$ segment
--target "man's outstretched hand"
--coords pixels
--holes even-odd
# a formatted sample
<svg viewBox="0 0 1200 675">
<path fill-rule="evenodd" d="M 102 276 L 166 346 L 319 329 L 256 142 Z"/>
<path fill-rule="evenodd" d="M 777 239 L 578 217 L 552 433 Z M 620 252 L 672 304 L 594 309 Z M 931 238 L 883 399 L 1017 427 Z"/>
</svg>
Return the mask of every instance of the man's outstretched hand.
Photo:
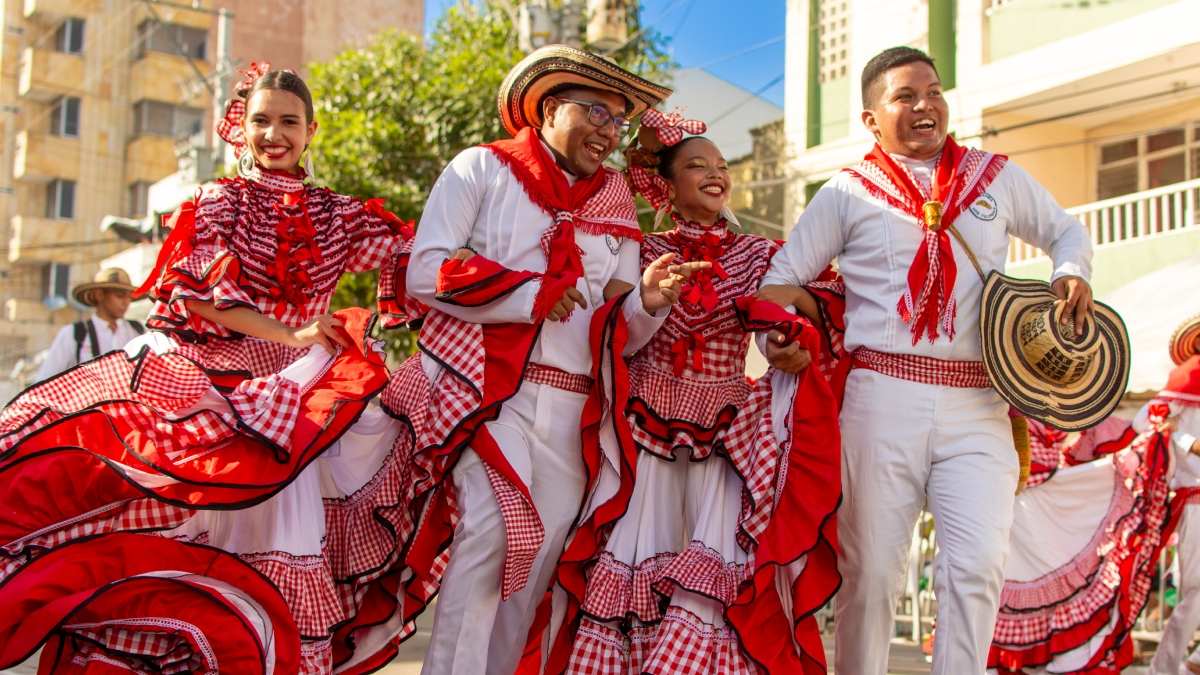
<svg viewBox="0 0 1200 675">
<path fill-rule="evenodd" d="M 675 253 L 667 253 L 651 263 L 644 272 L 640 289 L 643 307 L 647 313 L 653 314 L 659 310 L 674 304 L 679 298 L 683 282 L 690 278 L 694 272 L 712 267 L 710 262 L 701 262 L 684 263 L 676 265 L 671 264 L 676 257 Z"/>
</svg>

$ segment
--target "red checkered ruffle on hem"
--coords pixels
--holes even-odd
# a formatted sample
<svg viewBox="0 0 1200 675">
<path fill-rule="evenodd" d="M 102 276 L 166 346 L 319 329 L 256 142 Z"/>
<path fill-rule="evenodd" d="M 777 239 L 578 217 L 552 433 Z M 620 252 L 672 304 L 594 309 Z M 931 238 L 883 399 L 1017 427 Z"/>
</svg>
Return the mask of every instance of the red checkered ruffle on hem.
<svg viewBox="0 0 1200 675">
<path fill-rule="evenodd" d="M 1064 460 L 1054 474 L 1020 494 L 1012 534 L 1014 556 L 1040 548 L 1036 533 L 1062 528 L 1093 532 L 1075 555 L 1053 569 L 1042 569 L 1033 579 L 1006 579 L 987 665 L 1001 673 L 1019 673 L 1025 668 L 1053 668 L 1057 656 L 1070 652 L 1072 665 L 1085 659 L 1087 667 L 1071 672 L 1118 672 L 1134 659 L 1130 630 L 1147 601 L 1162 546 L 1169 535 L 1168 445 L 1162 434 L 1151 432 L 1138 437 L 1130 448 L 1113 453 L 1114 448 L 1129 441 L 1129 422 L 1117 420 L 1088 430 L 1071 447 L 1081 446 L 1083 456 L 1102 451 L 1100 459 L 1071 465 Z M 1072 498 L 1094 499 L 1093 483 L 1111 475 L 1111 493 L 1107 509 L 1093 522 L 1071 522 L 1077 511 L 1064 506 Z M 1037 570 L 1037 560 L 1018 567 Z M 1053 527 L 1039 529 L 1039 522 Z"/>
<path fill-rule="evenodd" d="M 123 533 L 69 542 L 27 563 L 0 586 L 0 667 L 11 668 L 42 649 L 39 673 L 95 672 L 238 673 L 265 675 L 299 673 L 302 658 L 300 637 L 289 610 L 269 580 L 233 555 L 210 547 L 179 542 L 148 535 Z"/>
<path fill-rule="evenodd" d="M 726 508 L 706 508 L 694 530 L 682 533 L 693 540 L 684 550 L 636 551 L 634 561 L 618 559 L 614 551 L 630 549 L 630 534 L 642 539 L 638 523 L 663 523 L 653 512 L 655 483 L 639 485 L 625 519 L 618 523 L 606 550 L 596 557 L 583 602 L 585 616 L 576 633 L 567 672 L 687 672 L 766 672 L 814 674 L 825 672 L 823 649 L 812 614 L 832 596 L 841 580 L 836 571 L 835 513 L 840 496 L 840 442 L 836 424 L 837 404 L 825 373 L 815 368 L 798 378 L 773 371 L 756 382 L 722 439 L 726 458 L 698 464 L 687 462 L 666 463 L 646 452 L 639 457 L 637 481 L 680 481 L 679 473 L 661 467 L 681 468 L 691 485 L 730 484 L 717 474 L 690 474 L 695 470 L 732 471 L 739 479 L 732 495 L 706 494 L 706 505 L 724 503 Z M 821 349 L 821 337 L 813 327 L 776 307 L 747 312 L 752 297 L 732 303 L 742 331 L 770 330 L 789 323 L 782 331 L 815 353 Z M 789 397 L 791 404 L 782 421 L 774 419 L 771 401 L 776 395 Z M 722 556 L 718 531 L 736 539 L 741 550 Z M 705 620 L 691 610 L 701 608 L 712 617 Z M 797 649 L 779 650 L 779 644 L 798 645 Z"/>
<path fill-rule="evenodd" d="M 379 430 L 373 447 L 350 448 L 369 401 L 386 383 L 387 373 L 373 340 L 366 338 L 373 317 L 365 309 L 338 312 L 349 348 L 330 359 L 319 350 L 282 372 L 263 378 L 243 380 L 230 392 L 219 394 L 203 365 L 202 347 L 175 344 L 162 333 L 151 332 L 133 357 L 122 350 L 85 363 L 20 395 L 0 416 L 0 487 L 37 506 L 0 518 L 1 575 L 7 580 L 21 576 L 31 563 L 79 541 L 112 542 L 103 550 L 117 555 L 126 532 L 148 532 L 205 542 L 211 540 L 201 525 L 214 513 L 238 513 L 296 488 L 295 482 L 335 441 L 342 444 L 336 457 L 353 457 L 360 467 L 366 455 L 388 453 L 396 431 Z M 357 595 L 398 556 L 369 556 L 340 547 L 346 540 L 329 541 L 320 555 L 289 554 L 288 545 L 321 550 L 320 521 L 279 529 L 277 522 L 285 513 L 253 526 L 254 540 L 266 550 L 241 557 L 260 572 L 293 613 L 307 642 L 302 672 L 327 672 L 333 659 L 328 639 L 333 628 L 358 612 Z M 397 539 L 386 527 L 370 529 L 369 551 L 396 549 Z M 171 547 L 172 539 L 148 536 L 139 547 L 152 550 L 154 540 Z M 300 381 L 288 379 L 293 367 L 309 374 Z M 320 491 L 309 490 L 317 510 L 323 508 Z M 277 534 L 292 544 L 271 547 Z M 351 495 L 359 486 L 341 486 Z M 380 413 L 373 416 L 393 424 Z M 360 535 L 354 545 L 368 541 Z"/>
</svg>

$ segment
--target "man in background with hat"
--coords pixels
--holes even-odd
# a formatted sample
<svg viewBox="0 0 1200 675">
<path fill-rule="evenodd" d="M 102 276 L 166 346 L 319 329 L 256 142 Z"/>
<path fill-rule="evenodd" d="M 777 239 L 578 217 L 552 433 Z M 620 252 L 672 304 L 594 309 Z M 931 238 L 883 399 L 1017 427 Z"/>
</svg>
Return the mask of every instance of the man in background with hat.
<svg viewBox="0 0 1200 675">
<path fill-rule="evenodd" d="M 1175 579 L 1179 600 L 1165 627 L 1161 641 L 1149 668 L 1150 675 L 1177 675 L 1181 673 L 1185 653 L 1200 622 L 1200 439 L 1200 315 L 1195 315 L 1178 327 L 1169 344 L 1170 355 L 1177 367 L 1169 375 L 1167 384 L 1152 401 L 1142 408 L 1134 420 L 1134 429 L 1141 434 L 1155 429 L 1166 436 L 1176 461 L 1170 487 L 1176 492 L 1170 508 L 1171 520 L 1167 530 L 1177 529 L 1179 536 L 1176 552 L 1179 565 L 1179 578 Z M 1187 673 L 1200 674 L 1200 647 L 1187 660 Z"/>
<path fill-rule="evenodd" d="M 407 273 L 407 293 L 429 307 L 421 331 L 420 352 L 396 372 L 382 401 L 395 413 L 416 421 L 411 451 L 415 484 L 410 505 L 416 524 L 408 558 L 414 577 L 428 584 L 409 588 L 405 615 L 414 616 L 440 581 L 433 632 L 422 671 L 428 675 L 511 675 L 516 669 L 572 527 L 591 535 L 595 527 L 576 524 L 586 497 L 592 507 L 612 497 L 612 487 L 629 479 L 627 466 L 612 483 L 602 475 L 615 459 L 581 439 L 581 419 L 590 400 L 618 398 L 595 391 L 594 368 L 620 361 L 620 351 L 639 348 L 659 328 L 691 267 L 670 265 L 669 255 L 640 272 L 640 235 L 633 198 L 622 175 L 603 166 L 636 116 L 671 93 L 598 56 L 556 44 L 535 51 L 510 71 L 498 94 L 499 114 L 513 138 L 466 150 L 450 163 L 432 190 L 417 231 Z M 606 329 L 598 337 L 591 327 L 598 323 Z M 605 305 L 623 292 L 624 300 Z"/>
<path fill-rule="evenodd" d="M 940 548 L 934 574 L 938 608 L 932 675 L 983 675 L 998 607 L 1019 470 L 1007 404 L 990 385 L 983 361 L 979 318 L 984 275 L 1004 268 L 1012 234 L 1041 247 L 1053 258 L 1053 284 L 1067 314 L 1081 327 L 1092 307 L 1089 285 L 1091 246 L 1087 230 L 1059 206 L 1045 188 L 1004 157 L 958 146 L 946 133 L 950 115 L 932 59 L 919 50 L 897 46 L 870 60 L 862 74 L 863 121 L 878 142 L 862 163 L 835 176 L 812 199 L 764 278 L 760 298 L 799 307 L 796 287 L 813 281 L 836 257 L 846 286 L 845 345 L 853 360 L 841 413 L 844 500 L 838 514 L 839 568 L 844 580 L 836 601 L 835 672 L 850 675 L 884 675 L 914 524 L 926 503 L 934 515 Z M 760 344 L 772 365 L 791 372 L 806 366 L 811 356 L 778 344 L 774 334 Z"/>
<path fill-rule="evenodd" d="M 58 333 L 38 371 L 37 380 L 42 381 L 104 353 L 123 348 L 129 341 L 145 332 L 144 326 L 136 321 L 123 319 L 131 303 L 131 292 L 136 289 L 130 282 L 129 274 L 119 268 L 109 268 L 98 271 L 92 282 L 79 285 L 73 291 L 74 298 L 81 304 L 96 308 L 92 318 L 65 327 Z"/>
</svg>

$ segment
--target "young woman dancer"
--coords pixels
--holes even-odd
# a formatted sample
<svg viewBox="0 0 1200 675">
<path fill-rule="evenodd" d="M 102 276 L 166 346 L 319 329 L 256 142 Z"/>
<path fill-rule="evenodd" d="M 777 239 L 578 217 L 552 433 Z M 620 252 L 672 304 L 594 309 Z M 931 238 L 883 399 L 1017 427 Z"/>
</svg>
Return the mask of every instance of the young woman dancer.
<svg viewBox="0 0 1200 675">
<path fill-rule="evenodd" d="M 386 565 L 395 542 L 361 505 L 395 438 L 394 422 L 365 404 L 386 384 L 387 372 L 376 343 L 367 337 L 371 315 L 366 310 L 326 313 L 341 273 L 382 268 L 380 294 L 388 320 L 401 319 L 402 269 L 412 230 L 380 206 L 307 184 L 300 161 L 317 130 L 310 92 L 298 75 L 253 65 L 217 130 L 239 155 L 238 176 L 206 185 L 172 217 L 173 230 L 143 291 L 155 301 L 146 337 L 25 391 L 0 414 L 0 607 L 0 669 L 19 662 L 42 646 L 40 672 L 81 672 L 85 669 L 192 672 L 312 673 L 368 660 L 383 644 L 331 647 L 331 633 L 359 614 L 362 590 Z"/>
<path fill-rule="evenodd" d="M 836 408 L 831 391 L 816 368 L 808 380 L 774 370 L 755 384 L 744 375 L 749 329 L 780 328 L 779 340 L 802 338 L 815 349 L 818 332 L 796 317 L 752 300 L 778 244 L 762 237 L 738 233 L 727 205 L 733 185 L 725 158 L 711 140 L 698 136 L 680 140 L 686 121 L 651 111 L 643 117 L 643 127 L 658 127 L 658 140 L 668 142 L 657 154 L 657 176 L 633 165 L 632 182 L 660 212 L 671 207 L 671 230 L 647 235 L 642 249 L 643 265 L 671 252 L 681 261 L 708 261 L 712 267 L 693 275 L 663 327 L 629 362 L 630 394 L 628 412 L 638 453 L 635 485 L 628 511 L 616 524 L 604 550 L 593 563 L 581 602 L 582 618 L 574 640 L 568 673 L 824 673 L 819 636 L 810 615 L 832 595 L 837 585 L 832 518 L 840 493 Z M 801 402 L 810 412 L 792 418 L 785 405 L 772 407 L 772 397 Z"/>
</svg>

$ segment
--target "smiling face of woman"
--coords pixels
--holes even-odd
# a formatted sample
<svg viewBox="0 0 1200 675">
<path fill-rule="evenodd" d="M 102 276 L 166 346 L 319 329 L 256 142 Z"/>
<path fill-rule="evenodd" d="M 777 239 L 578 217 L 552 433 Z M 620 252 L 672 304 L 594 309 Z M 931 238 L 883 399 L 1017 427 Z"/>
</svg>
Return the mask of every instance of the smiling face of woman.
<svg viewBox="0 0 1200 675">
<path fill-rule="evenodd" d="M 297 173 L 302 155 L 316 132 L 317 122 L 307 118 L 304 102 L 296 95 L 280 89 L 260 89 L 252 94 L 246 103 L 246 113 L 243 123 L 247 145 L 255 160 L 264 168 Z"/>
<path fill-rule="evenodd" d="M 703 138 L 685 140 L 671 159 L 671 165 L 663 174 L 671 188 L 671 199 L 674 209 L 685 219 L 706 224 L 715 223 L 730 199 L 732 180 L 728 170 L 728 164 L 715 144 Z"/>
</svg>

